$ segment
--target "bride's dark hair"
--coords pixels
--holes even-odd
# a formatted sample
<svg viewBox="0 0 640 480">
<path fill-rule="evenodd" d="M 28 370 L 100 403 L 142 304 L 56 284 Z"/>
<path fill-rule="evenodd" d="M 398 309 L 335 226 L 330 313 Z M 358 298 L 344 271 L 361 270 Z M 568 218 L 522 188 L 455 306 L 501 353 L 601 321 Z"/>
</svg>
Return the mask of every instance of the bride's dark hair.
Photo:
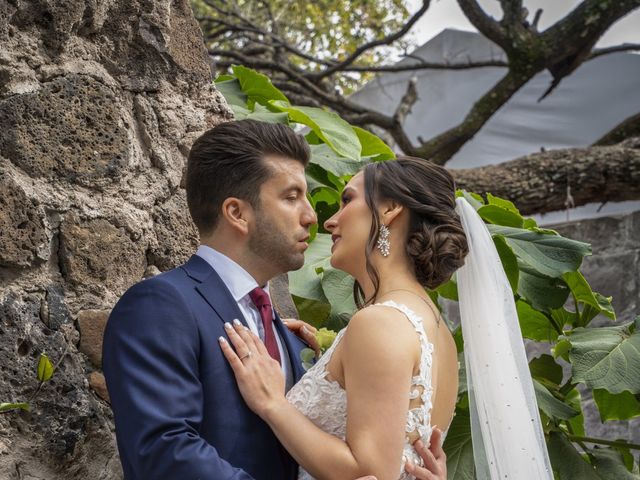
<svg viewBox="0 0 640 480">
<path fill-rule="evenodd" d="M 406 253 L 412 261 L 417 280 L 426 288 L 434 289 L 449 280 L 455 271 L 464 264 L 464 259 L 468 252 L 467 240 L 459 217 L 455 210 L 455 181 L 449 172 L 444 168 L 424 159 L 405 156 L 399 156 L 396 161 L 372 163 L 364 167 L 365 199 L 372 213 L 372 225 L 365 253 L 367 271 L 374 285 L 374 292 L 371 298 L 365 300 L 363 290 L 356 280 L 354 287 L 354 296 L 357 306 L 361 307 L 375 301 L 379 288 L 379 275 L 371 263 L 369 258 L 378 240 L 380 224 L 377 206 L 379 201 L 384 199 L 396 201 L 410 212 L 409 230 L 405 245 Z"/>
</svg>

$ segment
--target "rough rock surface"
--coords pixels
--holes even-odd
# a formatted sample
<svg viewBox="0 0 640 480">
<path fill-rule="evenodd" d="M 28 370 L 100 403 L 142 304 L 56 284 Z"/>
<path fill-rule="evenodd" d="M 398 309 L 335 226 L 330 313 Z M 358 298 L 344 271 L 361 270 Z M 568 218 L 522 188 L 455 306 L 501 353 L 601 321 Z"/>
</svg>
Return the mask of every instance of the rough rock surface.
<svg viewBox="0 0 640 480">
<path fill-rule="evenodd" d="M 224 101 L 211 84 L 212 72 L 200 32 L 187 0 L 0 0 L 0 402 L 29 401 L 31 410 L 0 414 L 0 479 L 87 479 L 114 480 L 122 478 L 104 380 L 100 371 L 102 331 L 109 312 L 121 294 L 135 282 L 185 261 L 198 241 L 189 217 L 181 183 L 186 156 L 193 141 L 205 129 L 232 117 Z M 53 377 L 38 390 L 36 366 L 43 351 L 57 367 Z"/>
</svg>

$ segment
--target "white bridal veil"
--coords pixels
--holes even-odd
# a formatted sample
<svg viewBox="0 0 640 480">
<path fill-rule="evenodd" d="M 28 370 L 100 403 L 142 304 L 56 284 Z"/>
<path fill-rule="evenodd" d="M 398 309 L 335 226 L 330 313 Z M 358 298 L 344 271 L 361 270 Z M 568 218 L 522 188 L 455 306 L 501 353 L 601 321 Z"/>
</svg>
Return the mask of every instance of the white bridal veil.
<svg viewBox="0 0 640 480">
<path fill-rule="evenodd" d="M 489 231 L 473 207 L 463 198 L 456 198 L 457 207 L 469 245 L 469 252 L 464 265 L 457 273 L 457 280 L 469 397 L 472 437 L 477 479 L 548 480 L 553 479 L 533 386 L 525 352 L 512 291 Z"/>
</svg>

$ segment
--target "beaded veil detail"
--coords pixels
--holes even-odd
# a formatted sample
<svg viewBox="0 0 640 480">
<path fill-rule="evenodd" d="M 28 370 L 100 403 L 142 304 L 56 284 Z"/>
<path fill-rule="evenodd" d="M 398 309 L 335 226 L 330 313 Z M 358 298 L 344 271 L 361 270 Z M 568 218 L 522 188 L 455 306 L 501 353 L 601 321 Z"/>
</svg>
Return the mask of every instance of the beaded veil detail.
<svg viewBox="0 0 640 480">
<path fill-rule="evenodd" d="M 317 426 L 326 432 L 345 440 L 347 419 L 347 403 L 346 392 L 336 381 L 329 379 L 326 367 L 336 347 L 341 340 L 346 329 L 338 333 L 332 345 L 318 361 L 287 394 L 287 400 L 306 416 Z M 416 375 L 412 377 L 412 383 L 408 396 L 408 404 L 418 405 L 408 409 L 407 414 L 405 443 L 403 447 L 404 460 L 409 460 L 418 465 L 422 465 L 422 461 L 409 442 L 409 434 L 416 432 L 425 445 L 428 446 L 432 430 L 430 422 L 432 403 L 432 364 L 433 344 L 429 342 L 423 324 L 422 318 L 405 305 L 390 301 L 374 304 L 393 308 L 403 313 L 411 323 L 418 334 L 421 350 L 419 369 Z M 402 480 L 415 478 L 404 472 L 404 462 L 400 467 L 398 478 Z M 309 480 L 313 478 L 301 467 L 298 480 Z M 419 398 L 419 402 L 414 401 Z"/>
</svg>

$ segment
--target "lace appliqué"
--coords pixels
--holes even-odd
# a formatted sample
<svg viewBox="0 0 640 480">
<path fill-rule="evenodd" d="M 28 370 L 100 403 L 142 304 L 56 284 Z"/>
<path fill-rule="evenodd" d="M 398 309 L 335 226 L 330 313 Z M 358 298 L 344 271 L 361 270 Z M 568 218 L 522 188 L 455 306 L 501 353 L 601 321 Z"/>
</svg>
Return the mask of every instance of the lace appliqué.
<svg viewBox="0 0 640 480">
<path fill-rule="evenodd" d="M 287 394 L 287 400 L 322 430 L 344 440 L 346 439 L 347 409 L 346 391 L 335 381 L 328 378 L 326 367 L 335 349 L 341 340 L 346 329 L 338 333 L 332 345 L 316 363 Z M 421 318 L 406 306 L 392 301 L 387 301 L 376 305 L 394 308 L 402 312 L 413 325 L 419 337 L 421 346 L 421 355 L 418 373 L 412 378 L 412 385 L 407 399 L 412 407 L 408 409 L 406 428 L 407 434 L 403 448 L 403 461 L 399 475 L 400 480 L 415 478 L 404 471 L 404 461 L 409 460 L 415 464 L 422 465 L 422 461 L 409 442 L 409 433 L 415 437 L 415 431 L 426 446 L 428 446 L 432 430 L 430 419 L 432 404 L 432 360 L 433 346 L 428 340 Z M 298 480 L 313 480 L 311 476 L 304 469 L 300 467 Z"/>
</svg>

